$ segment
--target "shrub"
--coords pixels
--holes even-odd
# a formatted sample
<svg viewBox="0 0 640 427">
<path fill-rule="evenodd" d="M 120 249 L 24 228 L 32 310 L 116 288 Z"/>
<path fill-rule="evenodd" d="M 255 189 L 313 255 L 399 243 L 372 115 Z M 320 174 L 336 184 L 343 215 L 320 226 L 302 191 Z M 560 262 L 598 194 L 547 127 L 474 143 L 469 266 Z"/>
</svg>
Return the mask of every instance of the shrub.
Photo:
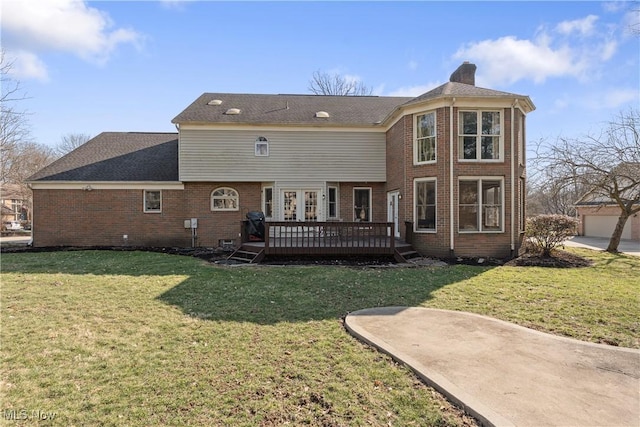
<svg viewBox="0 0 640 427">
<path fill-rule="evenodd" d="M 539 215 L 527 219 L 526 224 L 525 235 L 528 241 L 527 245 L 542 253 L 543 256 L 550 256 L 553 249 L 560 245 L 567 239 L 577 234 L 578 220 L 569 216 L 561 215 Z"/>
</svg>

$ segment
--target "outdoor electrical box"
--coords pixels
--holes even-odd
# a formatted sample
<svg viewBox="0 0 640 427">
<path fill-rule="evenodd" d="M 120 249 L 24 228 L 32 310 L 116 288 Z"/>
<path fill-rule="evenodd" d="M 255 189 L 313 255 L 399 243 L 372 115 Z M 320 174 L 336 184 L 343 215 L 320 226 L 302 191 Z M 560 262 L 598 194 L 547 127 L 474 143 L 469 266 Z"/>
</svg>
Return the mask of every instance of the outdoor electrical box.
<svg viewBox="0 0 640 427">
<path fill-rule="evenodd" d="M 191 222 L 188 218 L 187 220 L 184 220 L 184 228 L 187 229 L 191 228 Z"/>
</svg>

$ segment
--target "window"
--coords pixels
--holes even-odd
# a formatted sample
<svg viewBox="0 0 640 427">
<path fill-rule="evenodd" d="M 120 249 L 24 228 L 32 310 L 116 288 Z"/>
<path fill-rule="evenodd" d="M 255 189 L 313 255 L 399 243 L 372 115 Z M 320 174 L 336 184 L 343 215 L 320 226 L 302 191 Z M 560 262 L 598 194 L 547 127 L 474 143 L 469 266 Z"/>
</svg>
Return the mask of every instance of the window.
<svg viewBox="0 0 640 427">
<path fill-rule="evenodd" d="M 371 188 L 354 188 L 354 221 L 371 221 Z"/>
<path fill-rule="evenodd" d="M 526 162 L 524 140 L 524 122 L 525 118 L 524 114 L 520 114 L 518 122 L 518 136 L 517 134 L 518 141 L 518 155 L 521 165 L 525 165 Z"/>
<path fill-rule="evenodd" d="M 338 214 L 337 187 L 328 187 L 328 218 L 337 218 Z"/>
<path fill-rule="evenodd" d="M 256 139 L 255 144 L 255 156 L 260 156 L 262 157 L 269 156 L 269 143 L 266 137 L 262 136 L 261 136 Z"/>
<path fill-rule="evenodd" d="M 267 187 L 263 189 L 263 210 L 266 218 L 271 218 L 273 215 L 273 188 L 271 187 Z"/>
<path fill-rule="evenodd" d="M 433 179 L 420 179 L 415 181 L 415 207 L 416 231 L 436 231 L 436 181 Z"/>
<path fill-rule="evenodd" d="M 526 205 L 525 203 L 526 199 L 525 194 L 526 196 L 526 182 L 524 178 L 520 178 L 519 181 L 519 223 L 520 221 L 519 231 L 524 233 L 526 224 Z"/>
<path fill-rule="evenodd" d="M 238 210 L 239 203 L 239 199 L 237 191 L 231 188 L 218 188 L 212 192 L 211 199 L 211 210 L 220 211 L 234 211 Z"/>
<path fill-rule="evenodd" d="M 21 217 L 21 213 L 23 209 L 23 205 L 22 200 L 16 199 L 11 199 L 11 210 L 13 218 L 13 220 L 17 221 L 22 219 Z"/>
<path fill-rule="evenodd" d="M 144 190 L 144 213 L 161 213 L 161 190 L 156 190 L 152 191 Z"/>
<path fill-rule="evenodd" d="M 503 184 L 502 179 L 461 179 L 459 183 L 459 232 L 483 232 L 502 231 L 503 215 L 503 202 L 502 204 L 503 192 L 502 188 Z"/>
<path fill-rule="evenodd" d="M 415 131 L 416 138 L 414 148 L 414 161 L 416 164 L 430 162 L 434 162 L 436 159 L 436 129 L 435 114 L 434 112 L 416 116 Z"/>
<path fill-rule="evenodd" d="M 500 112 L 494 111 L 461 111 L 459 118 L 459 159 L 464 160 L 500 160 L 502 157 L 501 134 L 501 116 Z"/>
</svg>

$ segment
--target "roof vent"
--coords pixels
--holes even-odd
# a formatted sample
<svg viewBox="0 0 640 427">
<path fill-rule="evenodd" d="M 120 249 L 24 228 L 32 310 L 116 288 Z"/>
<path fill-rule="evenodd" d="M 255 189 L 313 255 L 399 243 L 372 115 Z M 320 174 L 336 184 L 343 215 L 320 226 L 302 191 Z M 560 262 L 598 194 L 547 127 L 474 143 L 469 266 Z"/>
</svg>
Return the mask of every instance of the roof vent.
<svg viewBox="0 0 640 427">
<path fill-rule="evenodd" d="M 208 102 L 208 105 L 213 105 L 215 106 L 220 105 L 222 104 L 222 100 L 218 99 L 213 99 Z"/>
<path fill-rule="evenodd" d="M 237 108 L 230 108 L 224 113 L 227 115 L 237 115 L 241 113 L 241 110 Z"/>
<path fill-rule="evenodd" d="M 329 118 L 330 116 L 328 112 L 324 111 L 319 111 L 315 113 L 315 117 L 318 118 Z"/>
</svg>

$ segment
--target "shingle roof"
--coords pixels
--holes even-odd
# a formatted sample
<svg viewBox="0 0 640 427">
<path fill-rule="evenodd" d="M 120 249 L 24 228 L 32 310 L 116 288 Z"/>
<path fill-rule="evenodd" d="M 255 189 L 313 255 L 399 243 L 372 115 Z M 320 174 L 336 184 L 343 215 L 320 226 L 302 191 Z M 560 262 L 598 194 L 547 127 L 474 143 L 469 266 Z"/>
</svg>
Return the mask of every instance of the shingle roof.
<svg viewBox="0 0 640 427">
<path fill-rule="evenodd" d="M 404 105 L 408 105 L 442 97 L 484 97 L 482 98 L 492 97 L 501 98 L 505 97 L 510 98 L 528 98 L 528 97 L 521 95 L 478 87 L 474 85 L 448 81 L 448 82 L 429 91 L 409 101 Z"/>
<path fill-rule="evenodd" d="M 349 96 L 314 95 L 293 95 L 214 93 L 204 93 L 172 120 L 172 123 L 194 123 L 284 125 L 341 126 L 371 126 L 380 124 L 397 108 L 444 97 L 520 98 L 530 104 L 533 110 L 533 105 L 527 96 L 478 87 L 473 85 L 454 82 L 448 82 L 417 97 Z M 317 118 L 316 113 L 323 110 L 329 114 L 329 118 Z M 225 114 L 230 109 L 240 109 L 240 114 Z M 214 100 L 222 101 L 219 105 L 209 105 Z"/>
<path fill-rule="evenodd" d="M 243 94 L 221 93 L 204 93 L 171 121 L 175 123 L 213 123 L 236 124 L 268 124 L 330 126 L 370 126 L 380 123 L 394 108 L 412 99 L 408 97 L 304 95 Z M 224 114 L 230 108 L 240 108 L 240 114 L 234 115 Z M 320 111 L 329 113 L 329 118 L 318 118 L 314 116 Z M 223 102 L 219 105 L 208 105 L 209 102 L 217 99 Z"/>
<path fill-rule="evenodd" d="M 27 181 L 89 181 L 93 182 L 110 181 L 178 181 L 178 133 L 170 133 L 108 132 L 104 132 L 89 141 L 30 177 Z"/>
</svg>

